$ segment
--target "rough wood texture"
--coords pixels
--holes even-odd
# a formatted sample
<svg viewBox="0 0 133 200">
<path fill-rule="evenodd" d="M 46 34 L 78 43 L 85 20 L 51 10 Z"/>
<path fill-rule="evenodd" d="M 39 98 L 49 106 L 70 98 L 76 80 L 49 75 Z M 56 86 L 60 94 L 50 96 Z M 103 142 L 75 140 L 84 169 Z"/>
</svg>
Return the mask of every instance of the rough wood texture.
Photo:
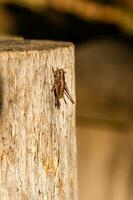
<svg viewBox="0 0 133 200">
<path fill-rule="evenodd" d="M 67 103 L 66 105 L 62 99 L 60 110 L 56 109 L 54 103 L 54 96 L 51 90 L 53 82 L 53 76 L 52 69 L 68 67 L 65 69 L 66 73 L 66 80 L 70 93 L 75 101 L 74 49 L 72 44 L 68 43 L 45 41 L 23 41 L 0 41 L 0 199 L 5 200 L 16 200 L 20 199 L 25 200 L 77 200 L 76 165 L 76 146 L 75 123 L 75 106 L 66 98 Z"/>
</svg>

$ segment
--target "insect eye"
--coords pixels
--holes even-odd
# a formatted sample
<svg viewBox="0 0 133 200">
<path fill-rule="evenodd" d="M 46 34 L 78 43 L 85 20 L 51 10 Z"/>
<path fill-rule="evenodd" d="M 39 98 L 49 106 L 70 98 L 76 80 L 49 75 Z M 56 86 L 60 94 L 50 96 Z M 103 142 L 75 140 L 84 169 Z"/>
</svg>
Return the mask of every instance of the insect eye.
<svg viewBox="0 0 133 200">
<path fill-rule="evenodd" d="M 63 71 L 60 71 L 61 75 Z"/>
</svg>

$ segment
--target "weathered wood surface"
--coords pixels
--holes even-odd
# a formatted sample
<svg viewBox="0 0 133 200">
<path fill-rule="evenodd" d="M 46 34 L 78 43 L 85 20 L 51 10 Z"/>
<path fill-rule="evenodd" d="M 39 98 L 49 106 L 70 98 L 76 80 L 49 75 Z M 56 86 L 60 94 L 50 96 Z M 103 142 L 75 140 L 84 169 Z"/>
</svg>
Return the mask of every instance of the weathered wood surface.
<svg viewBox="0 0 133 200">
<path fill-rule="evenodd" d="M 59 111 L 54 104 L 54 95 L 51 90 L 53 82 L 53 76 L 52 69 L 68 67 L 65 69 L 66 73 L 66 80 L 70 93 L 75 101 L 74 52 L 74 48 L 72 44 L 68 43 L 45 41 L 20 41 L 0 41 L 0 199 L 5 200 L 14 200 L 18 199 L 29 200 L 77 200 L 76 163 L 76 146 L 75 123 L 75 107 L 68 99 L 66 105 L 62 99 L 61 104 L 61 108 Z"/>
</svg>

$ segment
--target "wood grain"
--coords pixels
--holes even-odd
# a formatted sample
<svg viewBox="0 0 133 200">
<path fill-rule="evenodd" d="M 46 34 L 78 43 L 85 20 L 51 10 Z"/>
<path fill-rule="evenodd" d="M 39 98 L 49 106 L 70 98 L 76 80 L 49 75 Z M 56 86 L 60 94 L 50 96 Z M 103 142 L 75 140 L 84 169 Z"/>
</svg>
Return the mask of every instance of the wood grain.
<svg viewBox="0 0 133 200">
<path fill-rule="evenodd" d="M 18 199 L 33 200 L 77 200 L 76 163 L 76 146 L 75 123 L 75 106 L 68 99 L 66 104 L 61 100 L 61 110 L 56 109 L 54 103 L 54 95 L 51 91 L 53 81 L 53 76 L 52 69 L 68 67 L 65 69 L 66 73 L 66 80 L 70 93 L 75 101 L 74 49 L 73 44 L 69 43 L 45 41 L 30 41 L 21 40 L 17 41 L 0 41 L 0 125 L 0 199 L 5 200 L 13 199 L 14 200 Z"/>
</svg>

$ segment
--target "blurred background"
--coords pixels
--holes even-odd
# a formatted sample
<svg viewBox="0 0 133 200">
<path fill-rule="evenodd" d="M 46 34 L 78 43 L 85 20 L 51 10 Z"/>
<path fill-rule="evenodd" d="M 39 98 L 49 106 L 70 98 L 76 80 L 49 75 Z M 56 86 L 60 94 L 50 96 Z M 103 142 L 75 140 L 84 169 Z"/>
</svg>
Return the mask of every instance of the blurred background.
<svg viewBox="0 0 133 200">
<path fill-rule="evenodd" d="M 133 16 L 133 0 L 41 0 L 0 0 L 0 36 L 3 37 L 10 35 L 15 35 L 23 37 L 26 39 L 44 39 L 70 41 L 76 44 L 76 79 L 77 101 L 77 133 L 78 155 L 79 200 L 133 200 L 133 106 Z"/>
</svg>

